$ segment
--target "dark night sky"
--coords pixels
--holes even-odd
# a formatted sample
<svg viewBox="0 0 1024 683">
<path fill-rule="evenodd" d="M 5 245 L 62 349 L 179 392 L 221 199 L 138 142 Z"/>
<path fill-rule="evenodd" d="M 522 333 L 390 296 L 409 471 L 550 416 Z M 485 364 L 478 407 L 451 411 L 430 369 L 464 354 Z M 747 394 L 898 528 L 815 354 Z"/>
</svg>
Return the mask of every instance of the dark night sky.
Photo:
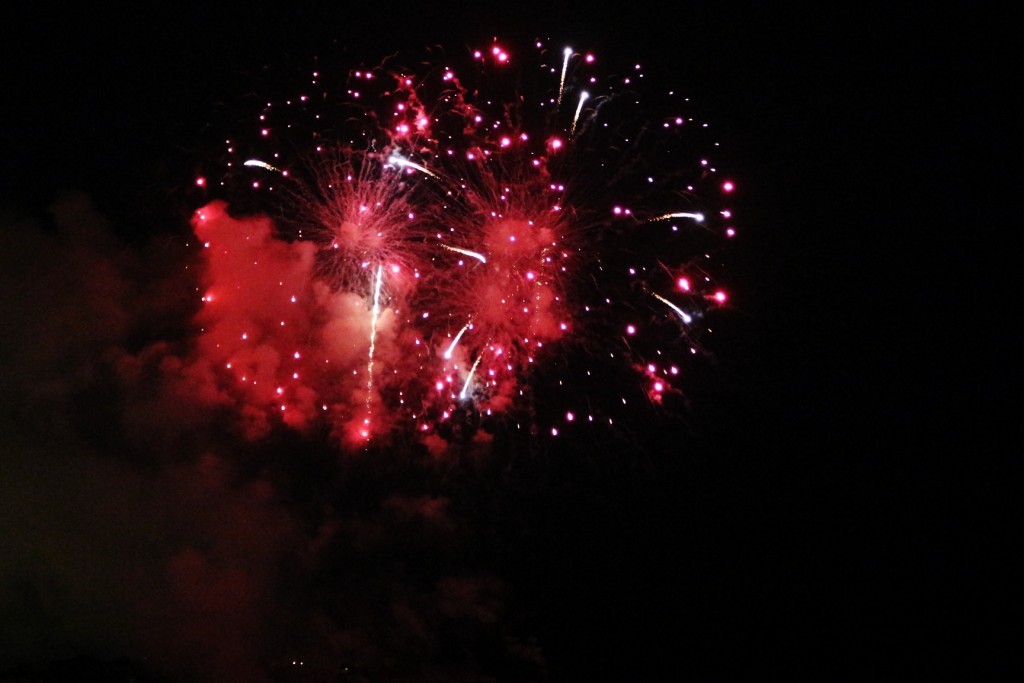
<svg viewBox="0 0 1024 683">
<path fill-rule="evenodd" d="M 297 63 L 335 40 L 360 57 L 411 45 L 478 43 L 497 36 L 547 36 L 657 65 L 689 88 L 722 133 L 724 162 L 740 181 L 737 210 L 744 233 L 733 256 L 735 315 L 720 350 L 721 376 L 694 413 L 699 433 L 688 453 L 674 453 L 668 437 L 640 464 L 578 456 L 500 489 L 501 471 L 476 471 L 458 485 L 442 477 L 451 528 L 409 552 L 439 575 L 483 576 L 450 589 L 462 596 L 495 579 L 503 585 L 501 633 L 530 634 L 547 664 L 502 675 L 509 680 L 647 680 L 788 674 L 828 679 L 933 672 L 1021 673 L 996 622 L 1012 614 L 1011 517 L 1008 459 L 1018 435 L 1007 419 L 1008 398 L 1019 385 L 1008 246 L 1019 174 L 1007 173 L 1011 108 L 1010 17 L 979 16 L 972 7 L 933 16 L 892 9 L 753 10 L 707 3 L 665 11 L 633 2 L 630 14 L 590 4 L 493 8 L 459 4 L 404 9 L 218 8 L 20 9 L 0 27 L 0 199 L 5 292 L 0 387 L 0 663 L 9 668 L 84 654 L 96 658 L 187 659 L 218 636 L 182 637 L 239 629 L 244 619 L 173 605 L 125 554 L 141 553 L 183 575 L 205 557 L 160 551 L 159 542 L 186 548 L 190 534 L 206 539 L 205 560 L 229 546 L 250 591 L 280 592 L 273 628 L 301 621 L 301 606 L 327 594 L 366 619 L 379 617 L 366 603 L 351 608 L 355 590 L 330 591 L 322 573 L 337 570 L 323 555 L 306 592 L 271 573 L 272 560 L 258 550 L 260 533 L 295 519 L 253 503 L 258 494 L 236 487 L 218 498 L 187 481 L 206 466 L 160 458 L 135 464 L 105 452 L 137 452 L 99 427 L 51 429 L 55 417 L 29 418 L 18 402 L 29 384 L 26 367 L 46 367 L 54 386 L 75 382 L 47 359 L 67 360 L 62 344 L 11 331 L 28 319 L 39 333 L 102 339 L 104 333 L 69 313 L 79 283 L 51 271 L 81 268 L 70 255 L 40 265 L 36 227 L 90 212 L 73 202 L 49 208 L 70 190 L 84 192 L 118 237 L 82 229 L 88 252 L 180 227 L 195 208 L 190 162 L 209 116 L 264 64 Z M 380 512 L 360 511 L 337 513 L 377 539 L 337 542 L 361 566 L 341 571 L 347 581 L 394 570 L 387 539 L 420 534 Z M 236 658 L 196 657 L 197 665 L 255 660 L 281 642 L 255 627 Z M 481 647 L 466 672 L 488 671 L 492 631 L 436 638 Z M 205 566 L 205 592 L 227 590 L 232 574 Z M 386 484 L 386 476 L 330 470 L 339 481 Z M 309 539 L 293 529 L 277 534 L 280 554 Z M 174 511 L 178 496 L 223 521 Z M 419 577 L 412 575 L 369 584 L 408 589 Z M 68 399 L 68 413 L 88 409 Z"/>
</svg>

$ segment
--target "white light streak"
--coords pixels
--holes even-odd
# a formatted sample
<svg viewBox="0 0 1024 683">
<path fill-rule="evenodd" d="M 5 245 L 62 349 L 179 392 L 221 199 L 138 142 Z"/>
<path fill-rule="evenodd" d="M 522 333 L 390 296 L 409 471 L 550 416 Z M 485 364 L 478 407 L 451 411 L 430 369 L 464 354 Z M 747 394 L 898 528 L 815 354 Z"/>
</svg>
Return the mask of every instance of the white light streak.
<svg viewBox="0 0 1024 683">
<path fill-rule="evenodd" d="M 374 357 L 377 328 L 380 311 L 379 299 L 382 282 L 383 266 L 379 265 L 376 273 L 374 289 L 374 293 L 372 313 L 368 365 L 367 396 L 366 405 L 369 414 L 372 394 Z"/>
<path fill-rule="evenodd" d="M 275 167 L 270 164 L 257 159 L 249 159 L 242 164 L 247 167 L 258 167 L 267 170 L 279 173 L 282 173 L 282 171 L 276 167 Z"/>
<path fill-rule="evenodd" d="M 566 47 L 563 52 L 564 57 L 563 62 L 559 86 L 557 101 L 557 107 L 561 107 L 562 98 L 563 98 L 566 73 L 568 63 L 572 54 L 572 47 Z"/>
<path fill-rule="evenodd" d="M 439 176 L 423 166 L 403 157 L 396 152 L 393 152 L 388 159 L 388 164 L 394 165 L 403 168 L 409 167 L 421 172 L 435 179 L 440 180 Z"/>
<path fill-rule="evenodd" d="M 680 318 L 684 323 L 688 324 L 692 323 L 692 317 L 681 309 L 675 304 L 656 293 L 652 293 L 653 296 L 673 310 Z"/>
<path fill-rule="evenodd" d="M 475 259 L 485 264 L 487 263 L 486 257 L 480 253 L 458 247 L 441 244 L 444 249 L 465 255 Z"/>
<path fill-rule="evenodd" d="M 460 399 L 465 399 L 473 377 L 481 360 L 482 356 L 481 354 L 474 362 L 467 377 L 462 389 L 459 395 Z"/>
<path fill-rule="evenodd" d="M 454 350 L 464 333 L 468 330 L 471 325 L 471 322 L 468 322 L 458 333 L 447 350 L 445 352 L 443 355 L 445 359 L 450 359 L 452 356 Z"/>
<path fill-rule="evenodd" d="M 702 213 L 678 212 L 666 214 L 650 219 L 650 222 L 660 221 L 675 218 L 689 218 L 699 223 L 704 221 L 705 217 Z"/>
<path fill-rule="evenodd" d="M 577 123 L 584 104 L 587 99 L 589 99 L 589 93 L 586 91 L 582 91 L 580 95 L 580 99 L 573 118 L 570 130 L 570 134 L 574 134 Z"/>
</svg>

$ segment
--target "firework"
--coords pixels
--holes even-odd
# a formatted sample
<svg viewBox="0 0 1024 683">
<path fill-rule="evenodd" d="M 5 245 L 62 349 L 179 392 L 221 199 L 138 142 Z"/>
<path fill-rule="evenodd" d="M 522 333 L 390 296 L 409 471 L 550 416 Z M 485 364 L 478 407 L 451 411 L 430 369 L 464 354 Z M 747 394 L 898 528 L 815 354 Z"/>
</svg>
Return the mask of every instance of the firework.
<svg viewBox="0 0 1024 683">
<path fill-rule="evenodd" d="M 351 443 L 388 439 L 389 433 L 414 431 L 434 445 L 468 433 L 458 421 L 472 415 L 473 430 L 505 422 L 556 436 L 587 423 L 612 423 L 639 395 L 655 408 L 680 391 L 688 357 L 699 355 L 708 312 L 726 301 L 714 278 L 714 251 L 734 233 L 724 202 L 733 188 L 710 161 L 716 145 L 706 124 L 688 115 L 688 100 L 667 88 L 649 84 L 639 64 L 603 75 L 594 56 L 543 40 L 516 51 L 496 42 L 478 50 L 430 51 L 334 74 L 337 64 L 316 66 L 303 92 L 260 106 L 252 133 L 226 139 L 220 183 L 201 183 L 227 200 L 198 210 L 193 227 L 208 250 L 202 345 L 204 358 L 224 368 L 223 390 L 235 397 L 252 424 L 265 428 L 277 419 L 298 428 L 323 420 Z M 538 413 L 532 397 L 542 385 L 548 408 Z M 608 368 L 629 368 L 629 376 Z"/>
</svg>

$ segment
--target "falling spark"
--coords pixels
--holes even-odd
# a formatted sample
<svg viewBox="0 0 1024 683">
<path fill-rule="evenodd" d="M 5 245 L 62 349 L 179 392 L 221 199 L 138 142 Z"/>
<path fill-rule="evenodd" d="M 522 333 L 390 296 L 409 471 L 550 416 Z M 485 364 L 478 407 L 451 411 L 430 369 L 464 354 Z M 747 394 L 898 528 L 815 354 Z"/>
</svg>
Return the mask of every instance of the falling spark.
<svg viewBox="0 0 1024 683">
<path fill-rule="evenodd" d="M 463 335 L 471 326 L 471 322 L 465 324 L 455 337 L 448 349 L 445 351 L 444 356 L 445 359 L 450 359 L 456 346 Z"/>
<path fill-rule="evenodd" d="M 374 358 L 377 332 L 377 327 L 380 311 L 379 301 L 382 282 L 383 266 L 379 265 L 376 272 L 374 289 L 369 350 L 367 372 L 368 376 L 367 383 L 367 396 L 366 401 L 367 413 L 369 414 L 371 407 L 371 401 L 374 377 L 373 379 Z"/>
<path fill-rule="evenodd" d="M 258 167 L 267 170 L 279 173 L 282 173 L 281 169 L 278 168 L 270 164 L 257 159 L 250 159 L 245 161 L 243 165 L 247 167 Z"/>
<path fill-rule="evenodd" d="M 676 305 L 662 296 L 656 293 L 652 293 L 654 297 L 672 309 L 680 318 L 684 323 L 688 324 L 692 323 L 693 317 L 685 312 Z"/>
<path fill-rule="evenodd" d="M 394 165 L 400 168 L 409 167 L 421 172 L 435 179 L 440 179 L 438 175 L 421 165 L 405 158 L 396 152 L 393 152 L 388 159 L 388 164 Z"/>
<path fill-rule="evenodd" d="M 557 101 L 557 106 L 560 108 L 564 92 L 565 79 L 568 65 L 572 52 L 572 47 L 566 47 L 563 52 L 563 61 L 559 85 Z"/>
<path fill-rule="evenodd" d="M 486 257 L 480 253 L 458 247 L 442 244 L 441 246 L 445 249 L 465 255 L 475 259 L 485 264 L 487 263 Z"/>
<path fill-rule="evenodd" d="M 580 98 L 576 110 L 574 114 L 570 130 L 571 135 L 575 134 L 575 131 L 578 120 L 584 104 L 589 98 L 589 93 L 586 91 L 581 91 Z"/>
<path fill-rule="evenodd" d="M 462 389 L 460 392 L 460 399 L 465 399 L 473 377 L 480 363 L 482 356 L 478 356 L 474 362 L 469 373 L 468 374 Z"/>
<path fill-rule="evenodd" d="M 687 218 L 699 223 L 704 221 L 705 217 L 702 213 L 678 212 L 674 213 L 669 213 L 650 219 L 650 222 L 654 222 L 672 219 L 673 218 Z"/>
</svg>

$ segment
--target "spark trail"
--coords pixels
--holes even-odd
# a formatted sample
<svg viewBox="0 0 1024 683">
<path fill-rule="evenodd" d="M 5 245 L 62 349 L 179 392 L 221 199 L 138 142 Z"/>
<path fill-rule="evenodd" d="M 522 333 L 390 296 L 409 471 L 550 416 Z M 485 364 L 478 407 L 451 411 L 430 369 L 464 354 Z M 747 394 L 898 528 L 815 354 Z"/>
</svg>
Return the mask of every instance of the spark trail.
<svg viewBox="0 0 1024 683">
<path fill-rule="evenodd" d="M 573 52 L 572 48 L 566 47 L 563 51 L 564 58 L 563 59 L 561 74 L 559 82 L 559 86 L 557 102 L 556 106 L 560 108 L 564 92 L 566 72 L 567 70 L 569 61 Z"/>
<path fill-rule="evenodd" d="M 374 356 L 376 347 L 377 327 L 380 315 L 380 294 L 382 282 L 383 266 L 378 266 L 376 272 L 374 283 L 372 312 L 371 317 L 371 329 L 369 341 L 369 346 L 367 370 L 367 397 L 366 402 L 368 414 L 371 408 L 373 385 Z"/>
<path fill-rule="evenodd" d="M 473 377 L 480 363 L 482 356 L 478 356 L 474 362 L 467 376 L 459 395 L 460 399 L 464 399 L 468 396 L 468 391 L 471 385 Z"/>
<path fill-rule="evenodd" d="M 257 159 L 250 159 L 243 162 L 243 166 L 250 167 L 262 168 L 274 172 L 280 173 L 282 171 L 274 166 L 270 164 Z"/>
<path fill-rule="evenodd" d="M 574 135 L 576 131 L 576 127 L 581 113 L 586 102 L 589 98 L 589 93 L 586 91 L 581 91 L 579 101 L 575 111 L 570 128 L 570 135 Z"/>
<path fill-rule="evenodd" d="M 473 324 L 470 322 L 465 324 L 456 335 L 446 351 L 444 353 L 444 358 L 449 359 L 451 358 L 455 349 L 463 335 Z"/>
<path fill-rule="evenodd" d="M 470 250 L 443 244 L 442 243 L 442 248 L 471 257 L 485 264 L 487 263 L 486 257 L 482 254 Z"/>
<path fill-rule="evenodd" d="M 652 222 L 668 220 L 674 218 L 687 218 L 699 223 L 704 221 L 705 217 L 702 213 L 682 212 L 675 212 L 662 215 L 655 218 L 651 219 Z"/>
</svg>

